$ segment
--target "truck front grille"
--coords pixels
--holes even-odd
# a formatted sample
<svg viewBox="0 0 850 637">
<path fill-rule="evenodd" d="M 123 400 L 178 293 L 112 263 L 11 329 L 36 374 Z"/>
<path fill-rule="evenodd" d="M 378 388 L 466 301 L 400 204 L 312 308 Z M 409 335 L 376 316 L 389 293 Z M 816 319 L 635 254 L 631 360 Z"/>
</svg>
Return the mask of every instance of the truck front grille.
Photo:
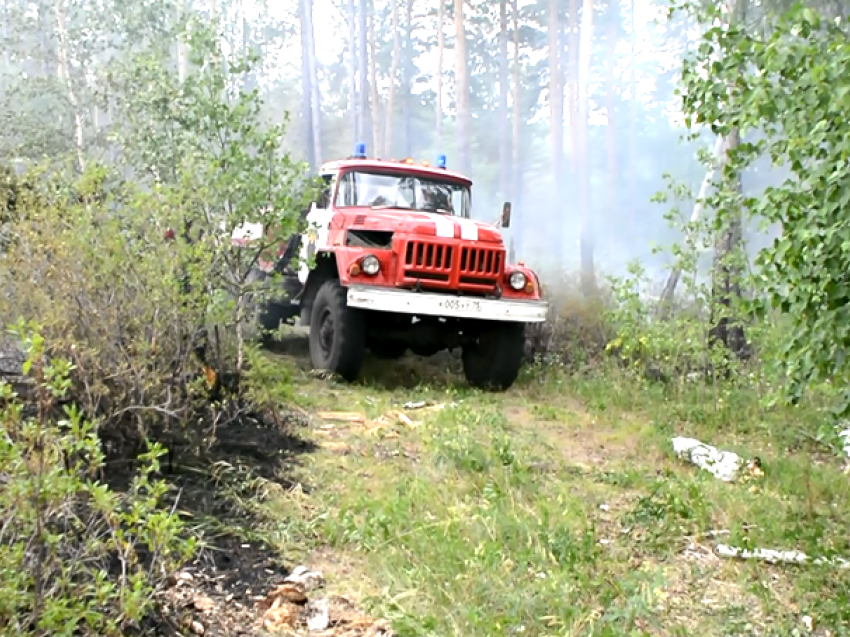
<svg viewBox="0 0 850 637">
<path fill-rule="evenodd" d="M 445 244 L 433 242 L 411 240 L 404 245 L 402 262 L 403 284 L 410 285 L 418 282 L 424 287 L 435 287 L 441 289 L 456 289 L 460 291 L 486 294 L 492 292 L 503 272 L 504 249 Z"/>
<path fill-rule="evenodd" d="M 468 276 L 480 279 L 485 278 L 496 278 L 502 273 L 502 264 L 503 250 L 473 247 L 462 247 L 460 261 L 460 273 L 462 277 Z"/>
</svg>

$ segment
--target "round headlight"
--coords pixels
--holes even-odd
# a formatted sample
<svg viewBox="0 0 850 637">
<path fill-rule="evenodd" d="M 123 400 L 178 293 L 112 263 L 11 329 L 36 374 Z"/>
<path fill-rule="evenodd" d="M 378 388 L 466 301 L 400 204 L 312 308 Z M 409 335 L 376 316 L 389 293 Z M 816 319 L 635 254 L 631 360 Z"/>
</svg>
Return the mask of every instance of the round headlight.
<svg viewBox="0 0 850 637">
<path fill-rule="evenodd" d="M 527 279 L 524 273 L 519 271 L 515 271 L 510 275 L 509 279 L 509 283 L 511 287 L 515 290 L 519 291 L 526 285 Z"/>
<path fill-rule="evenodd" d="M 361 266 L 364 273 L 370 276 L 374 276 L 379 272 L 380 268 L 380 261 L 376 256 L 372 255 L 366 255 L 361 262 Z"/>
</svg>

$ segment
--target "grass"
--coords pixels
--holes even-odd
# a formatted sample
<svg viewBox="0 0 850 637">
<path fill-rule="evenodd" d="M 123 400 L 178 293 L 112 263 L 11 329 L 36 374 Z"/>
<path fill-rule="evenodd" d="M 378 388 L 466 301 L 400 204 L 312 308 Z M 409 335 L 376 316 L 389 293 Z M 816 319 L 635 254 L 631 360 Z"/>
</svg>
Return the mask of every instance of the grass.
<svg viewBox="0 0 850 637">
<path fill-rule="evenodd" d="M 327 568 L 333 587 L 355 596 L 391 621 L 399 635 L 461 636 L 522 635 L 787 635 L 807 633 L 803 616 L 814 619 L 815 634 L 848 635 L 850 571 L 816 566 L 779 566 L 719 559 L 712 553 L 712 530 L 726 532 L 719 540 L 740 546 L 803 550 L 814 555 L 849 554 L 850 490 L 839 460 L 817 443 L 818 412 L 765 410 L 752 390 L 717 390 L 689 383 L 676 387 L 642 384 L 617 374 L 540 376 L 529 370 L 515 389 L 497 396 L 467 390 L 452 363 L 419 364 L 405 360 L 390 365 L 374 363 L 361 384 L 347 385 L 300 376 L 296 400 L 307 410 L 362 411 L 370 420 L 415 399 L 447 405 L 441 410 L 407 411 L 415 426 L 398 423 L 369 433 L 356 424 L 315 421 L 308 435 L 322 447 L 304 465 L 297 489 L 273 492 L 257 503 L 267 521 L 264 531 L 282 551 L 306 553 L 311 562 Z M 764 477 L 727 485 L 672 456 L 670 436 L 684 434 L 764 462 Z"/>
</svg>

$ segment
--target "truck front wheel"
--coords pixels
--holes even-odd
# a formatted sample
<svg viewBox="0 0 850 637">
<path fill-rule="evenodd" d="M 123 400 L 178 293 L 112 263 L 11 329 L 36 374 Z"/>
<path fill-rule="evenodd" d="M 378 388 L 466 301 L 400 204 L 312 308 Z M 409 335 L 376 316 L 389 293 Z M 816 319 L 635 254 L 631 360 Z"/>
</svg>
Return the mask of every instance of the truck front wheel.
<svg viewBox="0 0 850 637">
<path fill-rule="evenodd" d="M 470 385 L 484 390 L 503 391 L 507 389 L 515 382 L 522 364 L 525 341 L 525 323 L 505 322 L 492 324 L 483 329 L 476 341 L 463 347 L 462 359 L 465 376 Z"/>
<path fill-rule="evenodd" d="M 356 379 L 361 369 L 365 351 L 365 320 L 362 311 L 347 307 L 347 290 L 336 280 L 328 280 L 322 284 L 315 296 L 311 314 L 309 338 L 311 361 L 314 368 L 332 371 L 350 382 Z"/>
</svg>

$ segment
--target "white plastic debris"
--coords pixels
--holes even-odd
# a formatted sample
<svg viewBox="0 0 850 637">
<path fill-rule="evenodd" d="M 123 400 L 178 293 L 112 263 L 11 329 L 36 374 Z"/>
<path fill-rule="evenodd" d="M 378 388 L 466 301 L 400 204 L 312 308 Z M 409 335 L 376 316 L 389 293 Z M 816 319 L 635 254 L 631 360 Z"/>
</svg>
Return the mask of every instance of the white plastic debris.
<svg viewBox="0 0 850 637">
<path fill-rule="evenodd" d="M 308 615 L 307 620 L 308 630 L 312 632 L 321 631 L 327 629 L 330 623 L 329 612 L 329 605 L 327 599 L 310 600 L 307 605 L 307 611 Z"/>
<path fill-rule="evenodd" d="M 719 557 L 742 559 L 749 559 L 766 562 L 772 564 L 794 564 L 801 565 L 810 563 L 816 565 L 827 565 L 842 568 L 850 568 L 850 561 L 843 558 L 829 558 L 819 557 L 812 560 L 805 553 L 795 550 L 784 551 L 758 548 L 751 550 L 738 548 L 723 544 L 718 544 L 715 548 L 715 552 Z"/>
<path fill-rule="evenodd" d="M 317 571 L 311 571 L 306 567 L 301 565 L 292 570 L 289 576 L 284 579 L 284 582 L 299 584 L 307 592 L 323 587 L 325 583 L 323 575 Z"/>
<path fill-rule="evenodd" d="M 850 422 L 842 420 L 836 428 L 840 430 L 837 434 L 840 439 L 841 438 L 843 451 L 845 455 L 850 461 Z"/>
<path fill-rule="evenodd" d="M 674 437 L 672 441 L 674 453 L 679 457 L 687 460 L 699 467 L 710 472 L 717 478 L 726 482 L 735 481 L 744 462 L 735 452 L 723 451 L 692 438 Z"/>
</svg>

